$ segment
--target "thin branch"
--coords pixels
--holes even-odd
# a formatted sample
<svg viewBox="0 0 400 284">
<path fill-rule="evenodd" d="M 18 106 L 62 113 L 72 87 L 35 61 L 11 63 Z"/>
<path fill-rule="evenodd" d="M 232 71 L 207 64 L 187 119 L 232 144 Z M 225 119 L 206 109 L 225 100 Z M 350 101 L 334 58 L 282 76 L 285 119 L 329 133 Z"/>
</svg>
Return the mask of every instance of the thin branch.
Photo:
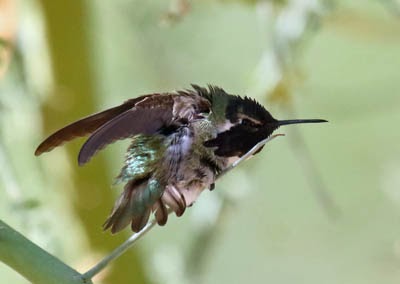
<svg viewBox="0 0 400 284">
<path fill-rule="evenodd" d="M 82 275 L 84 279 L 88 281 L 104 269 L 108 264 L 121 255 L 132 246 L 142 237 L 152 229 L 156 223 L 155 217 L 152 220 L 148 222 L 146 226 L 140 231 L 134 234 L 130 237 L 123 243 L 115 249 L 98 263 Z M 258 151 L 267 143 L 275 138 L 279 136 L 285 136 L 282 134 L 276 134 L 258 143 L 249 151 L 229 167 L 219 174 L 217 178 L 219 178 L 224 175 L 228 172 L 236 167 L 242 162 L 250 158 L 254 154 Z M 169 214 L 173 211 L 169 209 L 168 213 Z"/>
<path fill-rule="evenodd" d="M 218 175 L 218 178 L 220 178 L 227 173 L 236 167 L 241 163 L 249 159 L 250 158 L 266 144 L 275 138 L 281 136 L 286 136 L 283 134 L 275 134 L 263 140 L 258 143 L 244 155 L 230 166 L 223 171 Z"/>
<path fill-rule="evenodd" d="M 0 220 L 0 260 L 12 268 L 32 283 L 43 284 L 88 284 L 93 282 L 89 279 L 83 279 L 81 274 L 41 248 L 32 242 Z"/>
<path fill-rule="evenodd" d="M 101 271 L 112 261 L 117 258 L 121 255 L 127 250 L 138 240 L 154 227 L 155 223 L 156 225 L 156 221 L 157 220 L 153 219 L 152 220 L 148 222 L 146 226 L 140 231 L 134 234 L 130 237 L 123 243 L 115 249 L 108 255 L 105 257 L 98 263 L 93 267 L 83 274 L 83 278 L 89 280 L 99 273 Z M 172 212 L 170 211 L 167 213 L 169 214 Z"/>
</svg>

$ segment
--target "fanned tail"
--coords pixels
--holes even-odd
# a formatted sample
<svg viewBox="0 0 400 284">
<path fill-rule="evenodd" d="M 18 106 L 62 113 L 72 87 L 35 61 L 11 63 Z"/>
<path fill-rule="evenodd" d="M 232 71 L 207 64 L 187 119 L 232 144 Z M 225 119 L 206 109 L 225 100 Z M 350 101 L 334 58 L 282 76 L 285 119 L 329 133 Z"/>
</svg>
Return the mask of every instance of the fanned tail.
<svg viewBox="0 0 400 284">
<path fill-rule="evenodd" d="M 168 208 L 175 212 L 176 216 L 180 216 L 184 213 L 187 206 L 184 196 L 173 186 L 166 186 L 165 189 L 157 184 L 152 184 L 152 181 L 147 180 L 131 180 L 125 185 L 124 190 L 114 206 L 112 212 L 103 225 L 104 230 L 110 229 L 113 234 L 119 232 L 130 224 L 132 231 L 139 232 L 148 222 L 151 213 L 154 213 L 157 223 L 161 226 L 166 225 L 168 218 Z"/>
<path fill-rule="evenodd" d="M 155 215 L 159 224 L 164 225 L 167 219 L 167 211 L 164 205 L 161 203 L 160 198 L 163 192 L 163 187 L 158 184 L 155 180 L 141 179 L 143 180 L 131 180 L 125 185 L 124 190 L 116 202 L 110 215 L 105 222 L 103 226 L 103 230 L 111 229 L 112 234 L 120 231 L 130 224 L 131 224 L 132 231 L 137 232 L 141 230 L 147 223 L 150 216 L 151 212 L 155 212 Z"/>
</svg>

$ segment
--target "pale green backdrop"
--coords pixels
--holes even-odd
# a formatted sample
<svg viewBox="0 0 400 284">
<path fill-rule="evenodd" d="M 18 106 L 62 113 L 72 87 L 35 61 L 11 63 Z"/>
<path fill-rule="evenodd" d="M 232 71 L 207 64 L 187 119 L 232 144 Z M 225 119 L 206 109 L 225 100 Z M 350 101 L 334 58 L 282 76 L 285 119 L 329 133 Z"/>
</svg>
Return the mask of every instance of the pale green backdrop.
<svg viewBox="0 0 400 284">
<path fill-rule="evenodd" d="M 97 1 L 25 1 L 19 1 L 20 31 L 17 52 L 5 78 L 0 81 L 1 165 L 0 215 L 3 220 L 78 270 L 83 272 L 129 235 L 129 230 L 116 236 L 102 232 L 101 227 L 120 189 L 112 187 L 113 177 L 119 172 L 127 142 L 119 142 L 102 152 L 83 168 L 77 167 L 76 158 L 81 140 L 37 158 L 33 154 L 36 145 L 52 131 L 76 119 L 142 94 L 190 87 L 190 83 L 219 85 L 232 93 L 256 97 L 278 118 L 326 118 L 330 124 L 296 126 L 279 129 L 287 136 L 275 140 L 253 159 L 222 179 L 213 192 L 204 192 L 198 202 L 180 218 L 171 217 L 166 227 L 157 227 L 96 280 L 95 283 L 200 283 L 351 284 L 400 283 L 400 94 L 400 24 L 399 1 L 294 1 L 141 1 L 135 0 Z M 28 283 L 6 266 L 0 265 L 0 283 Z M 321 199 L 322 190 L 329 199 Z"/>
</svg>

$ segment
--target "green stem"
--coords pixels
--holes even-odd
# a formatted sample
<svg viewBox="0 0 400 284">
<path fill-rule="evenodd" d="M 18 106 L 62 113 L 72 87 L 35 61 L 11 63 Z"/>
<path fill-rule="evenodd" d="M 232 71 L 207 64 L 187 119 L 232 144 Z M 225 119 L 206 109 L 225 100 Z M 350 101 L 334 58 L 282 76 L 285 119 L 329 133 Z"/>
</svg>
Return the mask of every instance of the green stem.
<svg viewBox="0 0 400 284">
<path fill-rule="evenodd" d="M 49 284 L 75 284 L 92 283 L 92 280 L 84 279 L 81 274 L 73 269 L 32 242 L 0 220 L 0 260 L 15 270 L 32 283 Z"/>
</svg>

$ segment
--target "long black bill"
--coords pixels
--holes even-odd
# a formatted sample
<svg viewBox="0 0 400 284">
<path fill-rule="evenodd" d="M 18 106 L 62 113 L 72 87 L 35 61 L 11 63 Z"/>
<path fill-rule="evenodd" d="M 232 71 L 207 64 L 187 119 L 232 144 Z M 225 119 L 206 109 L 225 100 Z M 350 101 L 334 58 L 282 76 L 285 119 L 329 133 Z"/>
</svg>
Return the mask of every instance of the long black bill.
<svg viewBox="0 0 400 284">
<path fill-rule="evenodd" d="M 278 121 L 278 124 L 279 126 L 293 124 L 311 123 L 319 123 L 328 122 L 327 120 L 319 119 L 295 119 L 293 120 L 284 120 Z"/>
</svg>

